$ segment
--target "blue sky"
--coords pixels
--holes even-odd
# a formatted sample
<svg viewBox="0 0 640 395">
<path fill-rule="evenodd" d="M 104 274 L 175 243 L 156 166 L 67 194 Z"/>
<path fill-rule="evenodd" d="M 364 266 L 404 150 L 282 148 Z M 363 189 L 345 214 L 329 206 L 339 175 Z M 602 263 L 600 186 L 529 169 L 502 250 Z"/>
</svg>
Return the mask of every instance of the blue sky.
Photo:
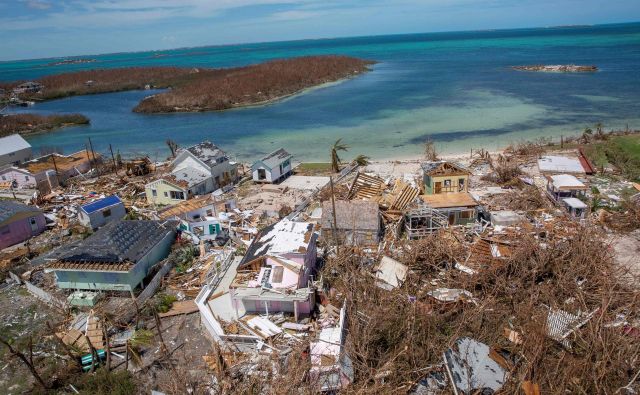
<svg viewBox="0 0 640 395">
<path fill-rule="evenodd" d="M 341 0 L 121 0 L 0 0 L 0 60 L 22 59 L 173 48 L 222 44 L 330 37 L 446 31 L 628 22 L 640 20 L 640 0 Z"/>
</svg>

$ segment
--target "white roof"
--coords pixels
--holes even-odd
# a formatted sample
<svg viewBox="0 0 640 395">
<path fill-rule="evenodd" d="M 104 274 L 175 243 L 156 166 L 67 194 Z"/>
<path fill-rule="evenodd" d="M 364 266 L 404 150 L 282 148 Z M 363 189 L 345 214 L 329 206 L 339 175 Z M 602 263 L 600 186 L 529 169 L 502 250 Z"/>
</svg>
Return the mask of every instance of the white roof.
<svg viewBox="0 0 640 395">
<path fill-rule="evenodd" d="M 584 174 L 585 171 L 582 165 L 578 159 L 561 156 L 553 156 L 544 156 L 538 160 L 538 164 L 540 172 L 571 173 L 577 173 Z"/>
<path fill-rule="evenodd" d="M 573 198 L 566 198 L 562 200 L 570 207 L 577 209 L 582 209 L 587 208 L 586 204 L 580 200 L 572 197 Z"/>
<path fill-rule="evenodd" d="M 562 188 L 566 189 L 581 188 L 586 188 L 586 186 L 573 175 L 565 174 L 561 174 L 555 175 L 549 177 L 553 185 L 557 190 Z"/>
<path fill-rule="evenodd" d="M 377 279 L 394 288 L 401 286 L 405 280 L 407 275 L 408 267 L 389 257 L 384 256 L 377 268 L 376 275 Z"/>
<path fill-rule="evenodd" d="M 18 134 L 14 134 L 6 137 L 0 138 L 0 155 L 4 155 L 24 149 L 31 148 L 31 145 Z"/>
<path fill-rule="evenodd" d="M 259 242 L 264 244 L 257 250 L 257 255 L 269 254 L 274 255 L 283 254 L 300 251 L 301 248 L 306 249 L 309 243 L 308 234 L 313 228 L 312 224 L 305 222 L 295 222 L 287 219 L 284 219 L 274 225 L 272 229 L 261 237 Z"/>
</svg>

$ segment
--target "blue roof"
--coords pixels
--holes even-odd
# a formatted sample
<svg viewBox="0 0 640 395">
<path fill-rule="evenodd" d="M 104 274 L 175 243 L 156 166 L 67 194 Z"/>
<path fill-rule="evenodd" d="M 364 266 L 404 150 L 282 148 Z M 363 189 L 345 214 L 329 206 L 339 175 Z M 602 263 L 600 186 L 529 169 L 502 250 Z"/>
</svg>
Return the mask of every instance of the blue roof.
<svg viewBox="0 0 640 395">
<path fill-rule="evenodd" d="M 117 195 L 112 195 L 96 201 L 81 206 L 82 210 L 89 214 L 105 208 L 122 202 Z"/>
</svg>

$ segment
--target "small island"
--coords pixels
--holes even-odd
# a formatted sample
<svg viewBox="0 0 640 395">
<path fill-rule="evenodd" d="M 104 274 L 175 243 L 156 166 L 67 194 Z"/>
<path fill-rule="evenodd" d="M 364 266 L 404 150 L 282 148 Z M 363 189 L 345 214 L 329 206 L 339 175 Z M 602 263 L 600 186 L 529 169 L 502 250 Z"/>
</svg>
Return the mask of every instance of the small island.
<svg viewBox="0 0 640 395">
<path fill-rule="evenodd" d="M 56 66 L 72 64 L 76 64 L 91 63 L 96 62 L 96 59 L 88 59 L 81 58 L 77 59 L 66 59 L 59 61 L 48 63 L 47 66 Z"/>
<path fill-rule="evenodd" d="M 2 137 L 18 133 L 24 136 L 33 134 L 42 133 L 69 126 L 90 124 L 90 120 L 86 117 L 80 114 L 43 115 L 33 114 L 8 114 L 6 115 L 0 115 L 0 137 Z"/>
<path fill-rule="evenodd" d="M 0 88 L 4 88 L 7 95 L 11 92 L 22 100 L 35 102 L 72 96 L 154 88 L 159 89 L 170 88 L 169 91 L 147 97 L 136 106 L 134 111 L 144 113 L 193 112 L 222 110 L 239 107 L 268 103 L 326 83 L 334 82 L 359 75 L 369 70 L 369 66 L 374 62 L 346 56 L 327 55 L 329 56 L 313 56 L 276 60 L 250 66 L 220 69 L 164 67 L 142 67 L 90 70 L 46 76 L 34 81 L 26 82 L 22 81 L 0 84 Z M 39 89 L 19 90 L 19 87 L 29 83 Z"/>
<path fill-rule="evenodd" d="M 595 72 L 599 70 L 595 65 L 525 65 L 523 66 L 512 66 L 513 69 L 523 71 L 550 72 Z"/>
</svg>

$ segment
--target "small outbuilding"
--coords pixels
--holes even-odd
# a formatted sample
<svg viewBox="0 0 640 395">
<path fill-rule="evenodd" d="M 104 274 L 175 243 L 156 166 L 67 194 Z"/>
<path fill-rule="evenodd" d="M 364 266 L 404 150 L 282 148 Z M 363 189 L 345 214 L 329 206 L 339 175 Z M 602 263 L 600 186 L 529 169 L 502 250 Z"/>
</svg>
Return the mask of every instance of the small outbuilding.
<svg viewBox="0 0 640 395">
<path fill-rule="evenodd" d="M 43 232 L 46 226 L 46 220 L 41 210 L 33 206 L 28 206 L 18 202 L 6 200 L 0 200 L 0 249 L 8 247 L 25 241 Z"/>
<path fill-rule="evenodd" d="M 292 163 L 291 165 L 292 156 L 284 148 L 280 148 L 254 163 L 251 168 L 253 181 L 263 183 L 278 183 L 285 179 L 292 174 Z"/>
<path fill-rule="evenodd" d="M 111 195 L 80 206 L 78 218 L 82 225 L 96 229 L 113 220 L 121 219 L 126 216 L 126 209 L 122 201 L 115 195 Z"/>
<path fill-rule="evenodd" d="M 378 203 L 372 201 L 356 200 L 351 201 L 335 201 L 335 209 L 336 213 L 334 222 L 333 205 L 331 201 L 324 201 L 322 207 L 322 219 L 321 217 L 322 237 L 329 242 L 333 242 L 334 238 L 334 228 L 337 233 L 338 239 L 343 243 L 353 245 L 372 245 L 376 244 L 380 241 L 381 229 L 381 221 Z"/>
</svg>

